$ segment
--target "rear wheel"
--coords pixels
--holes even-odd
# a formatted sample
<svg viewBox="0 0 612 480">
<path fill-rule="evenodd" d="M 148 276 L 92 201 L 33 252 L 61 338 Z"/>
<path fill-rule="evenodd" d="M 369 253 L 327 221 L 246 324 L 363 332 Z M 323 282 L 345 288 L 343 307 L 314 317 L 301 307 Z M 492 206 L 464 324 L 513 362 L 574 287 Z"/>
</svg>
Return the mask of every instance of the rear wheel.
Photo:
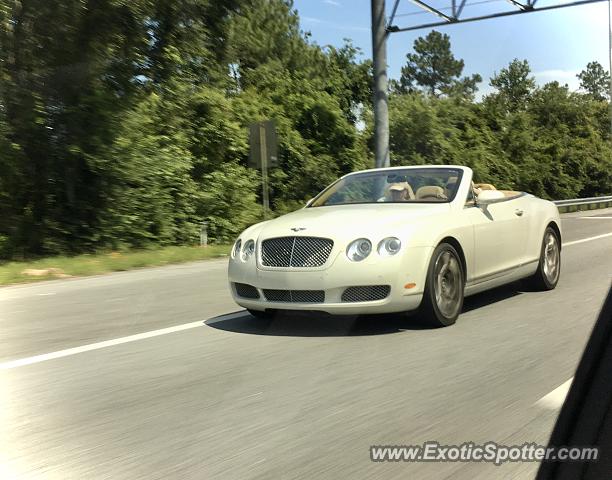
<svg viewBox="0 0 612 480">
<path fill-rule="evenodd" d="M 447 243 L 441 243 L 434 251 L 428 269 L 424 297 L 420 309 L 420 316 L 433 326 L 438 327 L 448 326 L 454 324 L 462 309 L 464 294 L 464 276 L 462 264 L 459 255 L 454 247 Z"/>
<path fill-rule="evenodd" d="M 560 241 L 554 229 L 549 226 L 545 231 L 542 243 L 538 268 L 534 275 L 528 279 L 528 283 L 534 288 L 540 290 L 551 290 L 555 288 L 558 282 L 560 275 L 561 264 L 560 257 Z"/>
</svg>

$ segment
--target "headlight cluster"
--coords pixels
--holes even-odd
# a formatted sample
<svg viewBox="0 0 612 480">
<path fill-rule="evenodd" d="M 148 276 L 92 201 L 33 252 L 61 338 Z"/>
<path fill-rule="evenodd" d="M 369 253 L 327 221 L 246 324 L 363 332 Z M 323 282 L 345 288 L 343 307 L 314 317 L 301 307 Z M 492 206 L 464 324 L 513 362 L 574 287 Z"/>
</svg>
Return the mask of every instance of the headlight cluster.
<svg viewBox="0 0 612 480">
<path fill-rule="evenodd" d="M 352 261 L 358 262 L 363 260 L 369 256 L 372 250 L 372 245 L 369 239 L 363 238 L 359 238 L 350 243 L 347 248 L 346 253 L 347 257 Z M 382 256 L 391 256 L 398 253 L 401 247 L 401 241 L 395 237 L 387 237 L 380 241 L 377 247 L 378 254 Z"/>
<path fill-rule="evenodd" d="M 235 243 L 232 250 L 231 255 L 232 258 L 234 259 L 238 257 L 240 253 L 242 243 L 241 239 L 238 239 Z"/>
<path fill-rule="evenodd" d="M 367 239 L 361 238 L 351 242 L 347 248 L 347 255 L 350 260 L 355 261 L 361 261 L 365 259 L 371 253 L 372 247 L 371 242 Z"/>
<path fill-rule="evenodd" d="M 234 260 L 239 258 L 245 262 L 254 254 L 255 250 L 255 244 L 254 240 L 247 240 L 243 246 L 241 239 L 238 239 L 235 243 L 232 249 L 231 256 Z"/>
<path fill-rule="evenodd" d="M 394 237 L 388 237 L 379 242 L 377 250 L 380 255 L 386 256 L 390 256 L 394 255 L 398 253 L 401 247 L 401 242 L 398 238 Z"/>
<path fill-rule="evenodd" d="M 241 258 L 243 261 L 247 261 L 254 253 L 255 249 L 255 244 L 254 240 L 249 240 L 245 243 L 241 253 Z"/>
</svg>

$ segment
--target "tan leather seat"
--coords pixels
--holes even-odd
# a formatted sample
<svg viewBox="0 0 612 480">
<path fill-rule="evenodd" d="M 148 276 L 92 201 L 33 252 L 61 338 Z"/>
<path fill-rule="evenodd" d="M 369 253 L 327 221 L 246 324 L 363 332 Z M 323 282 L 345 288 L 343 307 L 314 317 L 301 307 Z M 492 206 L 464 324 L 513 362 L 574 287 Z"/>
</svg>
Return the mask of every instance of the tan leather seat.
<svg viewBox="0 0 612 480">
<path fill-rule="evenodd" d="M 418 200 L 425 199 L 429 199 L 446 200 L 447 198 L 442 187 L 436 186 L 424 186 L 417 189 L 416 194 L 416 199 Z"/>
<path fill-rule="evenodd" d="M 474 187 L 479 189 L 482 190 L 497 190 L 496 187 L 491 184 L 485 183 L 477 183 L 479 184 L 474 184 Z"/>
<path fill-rule="evenodd" d="M 389 199 L 391 194 L 391 190 L 407 190 L 407 196 L 406 200 L 415 200 L 415 194 L 411 186 L 408 182 L 398 182 L 387 186 L 386 191 L 385 198 Z"/>
<path fill-rule="evenodd" d="M 415 198 L 415 194 L 411 186 L 408 182 L 405 182 L 407 187 L 408 194 L 408 198 L 411 200 L 414 200 Z"/>
</svg>

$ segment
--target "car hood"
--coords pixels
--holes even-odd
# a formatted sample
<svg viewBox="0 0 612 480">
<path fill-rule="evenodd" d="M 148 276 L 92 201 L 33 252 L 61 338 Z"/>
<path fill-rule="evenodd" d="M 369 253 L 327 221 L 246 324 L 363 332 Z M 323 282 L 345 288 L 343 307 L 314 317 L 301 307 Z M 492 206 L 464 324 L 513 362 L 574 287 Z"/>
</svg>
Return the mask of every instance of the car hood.
<svg viewBox="0 0 612 480">
<path fill-rule="evenodd" d="M 423 222 L 430 221 L 438 215 L 447 215 L 450 209 L 450 204 L 407 204 L 360 204 L 305 208 L 263 223 L 258 229 L 258 238 L 263 239 L 281 236 L 301 235 L 308 236 L 322 236 L 330 238 L 355 238 L 361 236 L 398 235 L 412 229 Z"/>
</svg>

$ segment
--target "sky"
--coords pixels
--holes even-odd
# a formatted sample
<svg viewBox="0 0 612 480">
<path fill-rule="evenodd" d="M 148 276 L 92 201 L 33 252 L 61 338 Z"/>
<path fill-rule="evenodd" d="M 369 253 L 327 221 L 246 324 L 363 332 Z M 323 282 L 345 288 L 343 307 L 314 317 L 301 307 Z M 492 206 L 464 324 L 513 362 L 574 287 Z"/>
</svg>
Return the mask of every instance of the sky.
<svg viewBox="0 0 612 480">
<path fill-rule="evenodd" d="M 463 24 L 435 27 L 439 31 L 449 35 L 454 56 L 465 61 L 464 75 L 479 73 L 484 79 L 480 86 L 480 95 L 490 92 L 489 78 L 515 58 L 528 60 L 538 85 L 555 80 L 575 90 L 579 88 L 579 82 L 576 76 L 591 61 L 596 60 L 609 70 L 608 11 L 607 1 L 597 3 Z M 364 57 L 371 58 L 370 13 L 370 0 L 294 0 L 294 7 L 299 12 L 302 30 L 311 32 L 313 41 L 321 45 L 341 46 L 345 38 L 351 39 L 355 45 L 362 49 Z M 389 74 L 390 78 L 398 78 L 407 53 L 411 52 L 414 40 L 420 36 L 425 36 L 431 29 L 390 34 L 388 44 L 388 56 Z M 400 0 L 395 23 L 399 27 L 439 21 L 439 18 L 427 12 L 422 12 L 408 0 Z M 461 17 L 513 10 L 512 5 L 506 0 L 469 0 Z M 450 0 L 429 0 L 430 4 L 440 9 L 450 6 Z M 563 0 L 538 0 L 537 6 L 560 4 Z M 388 16 L 394 0 L 386 0 Z"/>
</svg>

